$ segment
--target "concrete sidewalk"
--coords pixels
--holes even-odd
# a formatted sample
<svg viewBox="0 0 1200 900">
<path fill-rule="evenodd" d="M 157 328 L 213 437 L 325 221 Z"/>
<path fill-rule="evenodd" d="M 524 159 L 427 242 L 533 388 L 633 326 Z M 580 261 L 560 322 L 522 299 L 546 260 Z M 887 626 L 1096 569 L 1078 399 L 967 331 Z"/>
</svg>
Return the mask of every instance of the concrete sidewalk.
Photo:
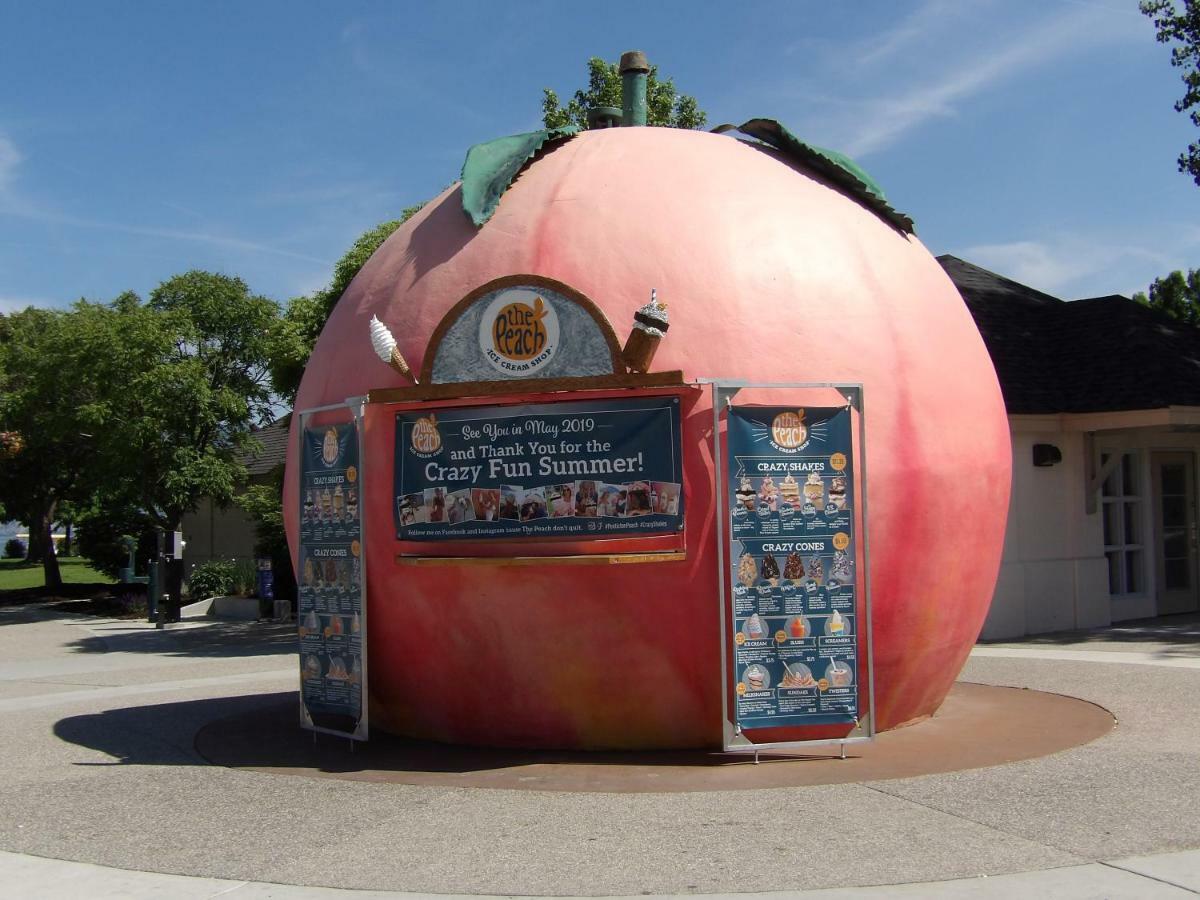
<svg viewBox="0 0 1200 900">
<path fill-rule="evenodd" d="M 1118 716 L 1118 728 L 1090 744 L 1009 765 L 884 781 L 730 792 L 582 794 L 382 784 L 272 775 L 210 766 L 194 751 L 193 737 L 209 721 L 276 703 L 296 686 L 292 633 L 287 627 L 219 624 L 160 633 L 144 626 L 19 608 L 0 609 L 0 762 L 6 775 L 0 843 L 0 879 L 12 896 L 338 897 L 367 890 L 413 894 L 611 896 L 722 894 L 849 896 L 930 896 L 1169 897 L 1200 893 L 1200 675 L 1197 646 L 1186 633 L 1166 631 L 1134 641 L 1092 633 L 1085 640 L 982 647 L 967 665 L 964 680 L 1062 693 L 1102 705 Z"/>
<path fill-rule="evenodd" d="M 971 879 L 820 890 L 722 894 L 707 894 L 702 896 L 735 900 L 781 900 L 798 897 L 827 900 L 886 897 L 943 898 L 1006 898 L 1035 896 L 1080 900 L 1103 897 L 1110 900 L 1196 897 L 1200 892 L 1200 850 L 1177 853 Z M 164 897 L 206 900 L 219 897 L 234 900 L 367 900 L 374 898 L 465 900 L 498 895 L 462 894 L 423 894 L 274 884 L 134 871 L 0 852 L 0 873 L 8 895 L 36 900 L 65 900 L 78 897 L 159 900 Z M 690 898 L 697 894 L 655 895 L 666 898 Z M 613 900 L 642 900 L 647 895 L 639 894 Z M 515 900 L 524 900 L 518 895 L 504 895 Z M 525 895 L 529 900 L 545 895 Z"/>
</svg>

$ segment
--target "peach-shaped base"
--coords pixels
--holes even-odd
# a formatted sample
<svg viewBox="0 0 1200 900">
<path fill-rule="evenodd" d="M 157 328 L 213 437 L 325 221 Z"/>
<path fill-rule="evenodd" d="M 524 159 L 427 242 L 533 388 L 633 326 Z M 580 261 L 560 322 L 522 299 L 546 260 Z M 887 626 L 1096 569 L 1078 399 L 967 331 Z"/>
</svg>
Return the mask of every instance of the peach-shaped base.
<svg viewBox="0 0 1200 900">
<path fill-rule="evenodd" d="M 655 369 L 682 369 L 686 378 L 719 377 L 761 382 L 860 382 L 864 384 L 877 724 L 882 730 L 933 712 L 944 698 L 978 634 L 992 594 L 1001 551 L 1010 479 L 1009 438 L 1001 395 L 985 348 L 954 286 L 924 247 L 802 169 L 728 137 L 658 128 L 589 131 L 551 151 L 521 174 L 489 223 L 477 232 L 462 213 L 457 188 L 447 191 L 393 235 L 366 265 L 336 307 L 310 359 L 296 405 L 301 410 L 403 383 L 397 373 L 369 359 L 367 323 L 374 313 L 395 332 L 405 358 L 416 363 L 443 314 L 472 289 L 497 277 L 530 272 L 565 282 L 598 303 L 620 335 L 653 286 L 670 306 L 673 321 L 655 359 Z M 366 426 L 363 503 L 366 534 L 372 726 L 445 741 L 550 747 L 687 747 L 720 744 L 722 688 L 713 496 L 712 410 L 705 390 L 685 389 L 683 438 L 687 561 L 644 565 L 527 568 L 400 566 L 395 561 L 391 482 L 393 421 L 386 407 L 372 407 Z M 286 521 L 295 548 L 297 509 L 291 489 Z M 296 479 L 292 451 L 288 484 Z"/>
</svg>

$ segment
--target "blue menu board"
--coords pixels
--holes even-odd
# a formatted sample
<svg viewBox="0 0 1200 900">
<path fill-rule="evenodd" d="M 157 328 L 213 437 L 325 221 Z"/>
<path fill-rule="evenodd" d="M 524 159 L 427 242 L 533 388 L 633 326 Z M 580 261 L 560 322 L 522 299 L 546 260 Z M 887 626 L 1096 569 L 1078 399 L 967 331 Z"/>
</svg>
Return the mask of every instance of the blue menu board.
<svg viewBox="0 0 1200 900">
<path fill-rule="evenodd" d="M 728 420 L 728 464 L 727 481 L 730 537 L 729 584 L 733 620 L 734 718 L 743 729 L 853 723 L 858 718 L 858 643 L 859 619 L 855 580 L 854 490 L 851 416 L 849 408 L 730 406 Z"/>
<path fill-rule="evenodd" d="M 599 538 L 681 532 L 684 513 L 679 398 L 671 396 L 504 406 L 483 406 L 401 412 L 396 415 L 393 513 L 397 539 L 411 541 L 481 540 L 529 537 Z"/>
<path fill-rule="evenodd" d="M 364 626 L 359 441 L 355 423 L 303 428 L 298 596 L 302 718 L 307 727 L 365 738 L 364 693 Z"/>
</svg>

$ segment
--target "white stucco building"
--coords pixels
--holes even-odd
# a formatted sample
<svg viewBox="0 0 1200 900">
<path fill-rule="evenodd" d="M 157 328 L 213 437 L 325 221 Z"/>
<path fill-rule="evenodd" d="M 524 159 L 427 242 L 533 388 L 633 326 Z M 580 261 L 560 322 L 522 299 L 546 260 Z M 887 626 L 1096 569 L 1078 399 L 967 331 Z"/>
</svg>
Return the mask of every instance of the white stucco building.
<svg viewBox="0 0 1200 900">
<path fill-rule="evenodd" d="M 1200 610 L 1197 565 L 1197 454 L 1200 449 L 1200 331 L 1116 295 L 1066 303 L 961 260 L 947 256 L 939 258 L 974 315 L 997 370 L 1009 415 L 1013 460 L 1013 482 L 1004 552 L 996 592 L 981 637 L 991 639 L 1105 625 L 1116 621 Z"/>
</svg>

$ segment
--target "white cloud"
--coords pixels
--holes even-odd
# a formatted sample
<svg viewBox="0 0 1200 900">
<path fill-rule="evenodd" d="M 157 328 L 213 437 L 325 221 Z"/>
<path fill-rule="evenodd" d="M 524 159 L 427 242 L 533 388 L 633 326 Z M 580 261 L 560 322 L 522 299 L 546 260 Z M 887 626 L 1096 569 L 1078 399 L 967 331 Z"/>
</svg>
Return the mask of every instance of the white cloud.
<svg viewBox="0 0 1200 900">
<path fill-rule="evenodd" d="M 143 226 L 95 220 L 55 212 L 33 202 L 14 189 L 15 171 L 24 158 L 10 138 L 0 131 L 0 215 L 22 219 L 72 227 L 115 232 L 162 239 L 210 244 L 252 253 L 278 256 L 321 265 L 327 267 L 332 265 L 331 261 L 285 249 L 209 231 Z M 10 298 L 6 303 L 16 303 L 24 301 Z"/>
<path fill-rule="evenodd" d="M 856 68 L 884 63 L 920 44 L 935 29 L 944 28 L 948 18 L 965 13 L 978 12 L 980 6 L 988 4 L 991 0 L 972 3 L 965 0 L 928 0 L 916 8 L 895 27 L 879 34 L 868 36 L 850 51 Z"/>
<path fill-rule="evenodd" d="M 1036 289 L 1063 299 L 1075 299 L 1119 293 L 1127 296 L 1135 291 L 1144 290 L 1153 279 L 1183 265 L 1180 261 L 1187 256 L 1187 240 L 1161 240 L 1150 246 L 1126 243 L 1103 235 L 1070 234 L 1000 243 L 976 245 L 950 251 L 954 255 Z"/>
<path fill-rule="evenodd" d="M 1092 5 L 1055 7 L 1055 12 L 1017 29 L 989 25 L 992 17 L 983 14 L 993 0 L 968 4 L 929 0 L 891 29 L 830 53 L 827 68 L 838 72 L 820 85 L 793 86 L 792 95 L 810 106 L 806 131 L 858 158 L 884 150 L 933 120 L 957 115 L 966 103 L 1011 80 L 1071 56 L 1124 41 L 1146 39 L 1146 33 L 1130 26 L 1130 20 L 1113 9 Z M 828 84 L 845 85 L 836 96 L 824 92 Z M 811 115 L 813 108 L 825 110 Z"/>
<path fill-rule="evenodd" d="M 1093 271 L 1094 263 L 1089 263 L 1065 251 L 1061 243 L 1053 247 L 1046 243 L 1031 241 L 1017 241 L 1009 243 L 971 246 L 958 254 L 969 261 L 1019 282 L 1057 296 L 1062 289 L 1073 281 Z"/>
<path fill-rule="evenodd" d="M 153 238 L 208 244 L 251 253 L 273 255 L 328 266 L 333 263 L 329 260 L 219 233 L 148 226 L 141 226 L 88 219 L 54 212 L 23 204 L 0 210 L 0 214 L 31 220 L 70 227 L 108 231 Z"/>
</svg>

